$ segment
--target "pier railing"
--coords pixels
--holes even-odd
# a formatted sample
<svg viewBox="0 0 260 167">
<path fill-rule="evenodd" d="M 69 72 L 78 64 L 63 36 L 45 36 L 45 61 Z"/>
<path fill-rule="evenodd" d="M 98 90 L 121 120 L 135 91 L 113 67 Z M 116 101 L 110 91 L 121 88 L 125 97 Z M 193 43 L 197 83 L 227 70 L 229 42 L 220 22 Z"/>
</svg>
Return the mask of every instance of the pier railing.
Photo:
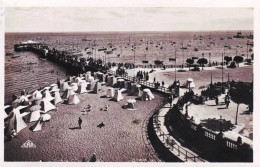
<svg viewBox="0 0 260 167">
<path fill-rule="evenodd" d="M 166 134 L 162 131 L 160 127 L 161 123 L 159 119 L 158 120 L 159 114 L 158 116 L 159 112 L 158 112 L 153 115 L 153 124 L 155 128 L 154 128 L 156 133 L 158 133 L 164 143 L 164 144 L 169 151 L 174 155 L 178 157 L 182 160 L 184 161 L 199 162 L 204 162 L 206 161 L 202 159 L 197 155 L 196 155 L 190 151 L 178 144 L 177 144 L 172 136 L 168 134 Z"/>
<path fill-rule="evenodd" d="M 164 93 L 171 93 L 169 89 L 168 88 L 164 86 L 160 86 L 156 87 L 155 84 L 145 80 L 137 78 L 138 77 L 133 77 L 126 75 L 128 74 L 122 75 L 117 75 L 117 73 L 113 71 L 110 71 L 110 75 L 111 74 L 115 76 L 119 76 L 125 79 L 126 80 L 128 80 L 132 82 L 136 82 L 141 85 L 152 89 L 157 90 Z"/>
</svg>

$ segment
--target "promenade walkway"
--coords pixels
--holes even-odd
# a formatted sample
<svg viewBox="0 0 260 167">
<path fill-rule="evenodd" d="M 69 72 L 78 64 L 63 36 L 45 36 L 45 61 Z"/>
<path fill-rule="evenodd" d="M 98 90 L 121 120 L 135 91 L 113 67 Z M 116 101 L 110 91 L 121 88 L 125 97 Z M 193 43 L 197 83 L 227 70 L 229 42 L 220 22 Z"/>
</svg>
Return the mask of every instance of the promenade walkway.
<svg viewBox="0 0 260 167">
<path fill-rule="evenodd" d="M 170 108 L 170 104 L 168 102 L 166 105 L 159 110 L 158 115 L 154 115 L 153 122 L 153 124 L 156 134 L 161 142 L 163 143 L 166 148 L 168 148 L 171 153 L 182 161 L 185 162 L 206 162 L 206 160 L 199 157 L 199 155 L 197 154 L 185 147 L 175 139 L 171 136 L 170 136 L 168 131 L 164 123 L 165 121 L 165 116 L 168 112 Z M 178 99 L 176 97 L 171 104 L 175 104 L 176 103 Z"/>
</svg>

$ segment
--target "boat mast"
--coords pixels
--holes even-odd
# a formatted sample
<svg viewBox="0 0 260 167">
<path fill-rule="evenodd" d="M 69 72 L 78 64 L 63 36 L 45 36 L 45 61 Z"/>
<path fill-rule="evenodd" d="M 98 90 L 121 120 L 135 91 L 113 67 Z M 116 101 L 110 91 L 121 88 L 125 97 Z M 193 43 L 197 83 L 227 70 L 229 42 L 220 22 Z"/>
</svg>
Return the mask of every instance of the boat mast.
<svg viewBox="0 0 260 167">
<path fill-rule="evenodd" d="M 176 58 L 176 54 L 177 50 L 175 48 L 175 84 L 176 82 L 176 60 L 177 62 Z"/>
</svg>

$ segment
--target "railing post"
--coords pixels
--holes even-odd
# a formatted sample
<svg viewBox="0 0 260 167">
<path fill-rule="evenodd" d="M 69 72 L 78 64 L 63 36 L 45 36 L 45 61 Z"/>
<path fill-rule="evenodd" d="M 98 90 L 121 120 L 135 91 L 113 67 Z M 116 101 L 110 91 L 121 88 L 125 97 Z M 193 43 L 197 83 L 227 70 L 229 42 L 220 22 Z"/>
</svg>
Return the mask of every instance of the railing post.
<svg viewBox="0 0 260 167">
<path fill-rule="evenodd" d="M 180 156 L 180 152 L 179 145 L 178 146 L 178 156 Z"/>
<path fill-rule="evenodd" d="M 174 151 L 174 143 L 172 138 L 172 151 Z"/>
</svg>

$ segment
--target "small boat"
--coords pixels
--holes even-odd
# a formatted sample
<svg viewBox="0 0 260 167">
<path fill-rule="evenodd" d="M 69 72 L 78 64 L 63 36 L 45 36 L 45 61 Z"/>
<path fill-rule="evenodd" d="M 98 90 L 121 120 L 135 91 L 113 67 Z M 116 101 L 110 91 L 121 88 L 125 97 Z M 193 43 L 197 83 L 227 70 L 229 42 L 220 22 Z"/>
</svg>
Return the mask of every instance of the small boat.
<svg viewBox="0 0 260 167">
<path fill-rule="evenodd" d="M 232 37 L 235 38 L 244 38 L 244 35 L 243 37 L 242 32 L 238 31 L 236 35 Z"/>
<path fill-rule="evenodd" d="M 163 63 L 163 61 L 157 59 L 156 61 L 155 59 L 155 64 L 158 65 L 164 64 Z"/>
</svg>

